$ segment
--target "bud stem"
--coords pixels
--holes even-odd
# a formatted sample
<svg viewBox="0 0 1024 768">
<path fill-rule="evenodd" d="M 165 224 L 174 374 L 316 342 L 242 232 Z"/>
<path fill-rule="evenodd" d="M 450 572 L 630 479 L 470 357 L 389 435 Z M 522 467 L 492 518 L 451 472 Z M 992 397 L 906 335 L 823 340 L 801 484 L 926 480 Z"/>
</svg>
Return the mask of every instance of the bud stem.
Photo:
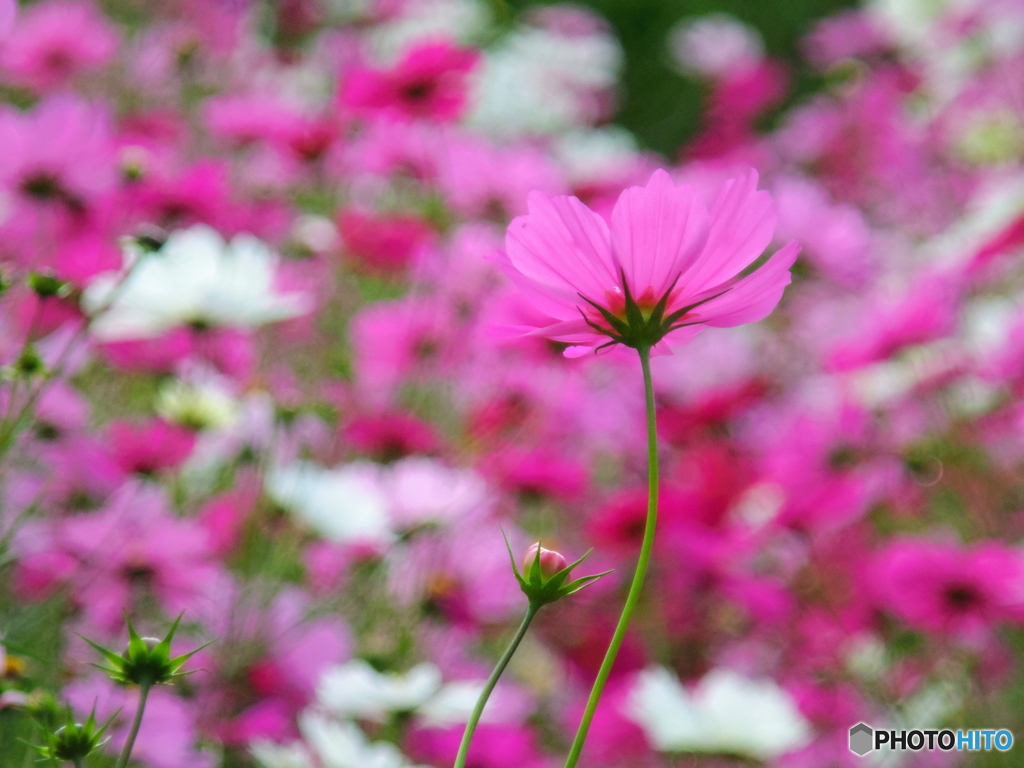
<svg viewBox="0 0 1024 768">
<path fill-rule="evenodd" d="M 579 760 L 592 720 L 640 595 L 653 547 L 657 516 L 659 476 L 655 403 L 650 366 L 650 348 L 640 347 L 639 352 L 645 387 L 648 440 L 648 472 L 649 490 L 647 515 L 641 550 L 631 586 L 621 615 L 594 683 L 582 718 L 565 764 L 565 768 L 574 768 Z"/>
<path fill-rule="evenodd" d="M 493 670 L 480 695 L 469 719 L 454 764 L 454 768 L 465 768 L 469 749 L 475 730 L 484 710 L 490 695 L 526 633 L 531 622 L 541 606 L 531 602 L 524 618 L 510 644 Z"/>
<path fill-rule="evenodd" d="M 122 751 L 115 765 L 115 768 L 127 768 L 128 764 L 137 734 L 141 725 L 147 699 L 151 685 L 148 683 L 141 683 L 139 701 L 133 722 L 129 734 Z"/>
</svg>

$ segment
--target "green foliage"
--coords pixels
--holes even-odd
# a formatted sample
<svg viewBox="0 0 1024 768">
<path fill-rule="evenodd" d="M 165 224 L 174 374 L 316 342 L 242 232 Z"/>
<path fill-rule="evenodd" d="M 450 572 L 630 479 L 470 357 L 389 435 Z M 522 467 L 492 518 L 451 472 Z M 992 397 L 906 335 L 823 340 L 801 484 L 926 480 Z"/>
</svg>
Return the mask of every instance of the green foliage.
<svg viewBox="0 0 1024 768">
<path fill-rule="evenodd" d="M 666 45 L 667 32 L 681 20 L 713 13 L 726 13 L 757 28 L 764 39 L 767 53 L 785 60 L 794 70 L 792 100 L 803 98 L 826 83 L 800 62 L 799 41 L 812 27 L 816 20 L 856 5 L 852 0 L 792 0 L 784 3 L 755 0 L 580 0 L 580 4 L 590 7 L 610 22 L 625 49 L 625 62 L 619 108 L 615 120 L 635 134 L 643 146 L 670 156 L 698 130 L 701 105 L 705 94 L 704 85 L 677 73 L 672 67 Z M 508 4 L 518 12 L 530 5 L 526 0 L 511 0 Z"/>
</svg>

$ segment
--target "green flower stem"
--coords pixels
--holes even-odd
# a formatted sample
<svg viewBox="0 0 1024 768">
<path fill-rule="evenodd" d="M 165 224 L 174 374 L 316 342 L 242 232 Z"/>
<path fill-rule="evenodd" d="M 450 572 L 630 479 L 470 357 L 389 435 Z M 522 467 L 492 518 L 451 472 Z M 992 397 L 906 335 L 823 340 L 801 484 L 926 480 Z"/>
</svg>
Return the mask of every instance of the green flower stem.
<svg viewBox="0 0 1024 768">
<path fill-rule="evenodd" d="M 490 695 L 526 633 L 531 622 L 541 606 L 531 602 L 524 618 L 510 644 L 493 670 L 482 691 L 467 724 L 454 764 L 454 768 L 464 768 L 466 763 L 469 749 L 475 730 L 482 715 Z"/>
<path fill-rule="evenodd" d="M 132 725 L 127 740 L 121 753 L 115 765 L 115 768 L 127 768 L 136 737 L 142 722 L 145 707 L 151 684 L 143 683 L 140 686 L 140 693 L 138 705 Z"/>
<path fill-rule="evenodd" d="M 657 517 L 659 476 L 655 403 L 650 366 L 650 348 L 638 348 L 645 385 L 648 443 L 648 479 L 649 485 L 648 508 L 643 539 L 637 565 L 625 604 L 588 699 L 585 710 L 565 764 L 565 768 L 574 768 L 579 761 L 587 735 L 597 707 L 613 665 L 622 644 L 633 613 L 641 593 L 653 546 Z"/>
<path fill-rule="evenodd" d="M 81 759 L 82 758 L 74 758 L 73 761 L 75 768 L 83 768 L 84 765 Z"/>
</svg>

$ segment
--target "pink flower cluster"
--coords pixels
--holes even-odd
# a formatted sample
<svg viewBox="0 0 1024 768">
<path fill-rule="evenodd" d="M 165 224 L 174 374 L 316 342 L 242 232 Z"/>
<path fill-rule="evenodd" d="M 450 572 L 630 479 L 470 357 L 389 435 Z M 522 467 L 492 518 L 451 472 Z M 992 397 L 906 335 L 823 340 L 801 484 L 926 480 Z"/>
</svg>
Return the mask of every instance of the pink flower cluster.
<svg viewBox="0 0 1024 768">
<path fill-rule="evenodd" d="M 81 635 L 113 647 L 125 639 L 124 616 L 154 637 L 184 611 L 177 643 L 214 641 L 194 659 L 195 674 L 154 692 L 134 760 L 149 768 L 201 766 L 447 768 L 499 644 L 525 610 L 501 535 L 507 532 L 518 559 L 535 540 L 573 560 L 594 546 L 588 567 L 613 574 L 542 612 L 492 699 L 469 755 L 473 768 L 547 768 L 559 764 L 612 631 L 643 533 L 646 493 L 643 392 L 634 347 L 653 347 L 662 476 L 659 527 L 645 592 L 608 685 L 582 764 L 599 768 L 725 765 L 736 759 L 783 768 L 857 765 L 845 736 L 850 725 L 1018 727 L 1024 599 L 1024 361 L 1019 334 L 1024 325 L 1024 45 L 1000 32 L 1024 26 L 1020 4 L 990 0 L 941 5 L 911 21 L 887 0 L 822 21 L 804 41 L 808 65 L 824 84 L 812 97 L 790 98 L 790 75 L 740 23 L 719 16 L 670 36 L 681 69 L 709 92 L 700 132 L 671 159 L 640 150 L 631 135 L 610 125 L 622 52 L 606 23 L 578 6 L 544 7 L 500 25 L 471 0 L 263 3 L 183 0 L 149 3 L 47 0 L 0 10 L 0 713 L 29 740 L 29 709 L 47 693 L 111 723 L 111 751 L 125 741 L 135 701 L 97 672 Z M 907 765 L 955 765 L 959 754 L 936 755 Z"/>
</svg>

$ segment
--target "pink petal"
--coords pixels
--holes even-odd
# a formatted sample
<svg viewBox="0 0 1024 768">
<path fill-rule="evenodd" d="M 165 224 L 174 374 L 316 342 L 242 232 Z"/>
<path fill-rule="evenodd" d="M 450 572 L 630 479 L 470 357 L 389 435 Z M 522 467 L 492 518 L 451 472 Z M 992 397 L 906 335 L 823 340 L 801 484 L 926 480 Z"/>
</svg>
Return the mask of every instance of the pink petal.
<svg viewBox="0 0 1024 768">
<path fill-rule="evenodd" d="M 711 208 L 711 229 L 705 248 L 693 265 L 680 281 L 686 288 L 687 293 L 697 292 L 724 282 L 735 276 L 757 259 L 769 245 L 776 226 L 774 205 L 768 193 L 756 190 L 758 176 L 756 171 L 750 170 L 745 175 L 726 181 Z"/>
<path fill-rule="evenodd" d="M 506 239 L 506 247 L 510 263 L 527 277 L 546 286 L 599 299 L 619 284 L 611 255 L 608 228 L 603 219 L 575 198 L 563 196 L 551 197 L 536 191 L 528 198 L 529 215 L 516 217 L 510 224 Z"/>
<path fill-rule="evenodd" d="M 701 254 L 708 237 L 710 222 L 707 210 L 696 191 L 688 185 L 676 187 L 664 169 L 654 173 L 646 187 L 631 187 L 621 194 L 611 215 L 611 236 L 615 257 L 624 272 L 630 288 L 636 297 L 642 296 L 648 288 L 653 289 L 653 295 L 659 298 L 679 275 Z"/>
<path fill-rule="evenodd" d="M 696 314 L 708 325 L 714 327 L 730 327 L 760 320 L 767 316 L 778 303 L 785 288 L 791 281 L 789 270 L 801 249 L 794 241 L 779 250 L 759 269 L 741 280 L 724 295 L 703 305 L 696 310 Z"/>
</svg>

